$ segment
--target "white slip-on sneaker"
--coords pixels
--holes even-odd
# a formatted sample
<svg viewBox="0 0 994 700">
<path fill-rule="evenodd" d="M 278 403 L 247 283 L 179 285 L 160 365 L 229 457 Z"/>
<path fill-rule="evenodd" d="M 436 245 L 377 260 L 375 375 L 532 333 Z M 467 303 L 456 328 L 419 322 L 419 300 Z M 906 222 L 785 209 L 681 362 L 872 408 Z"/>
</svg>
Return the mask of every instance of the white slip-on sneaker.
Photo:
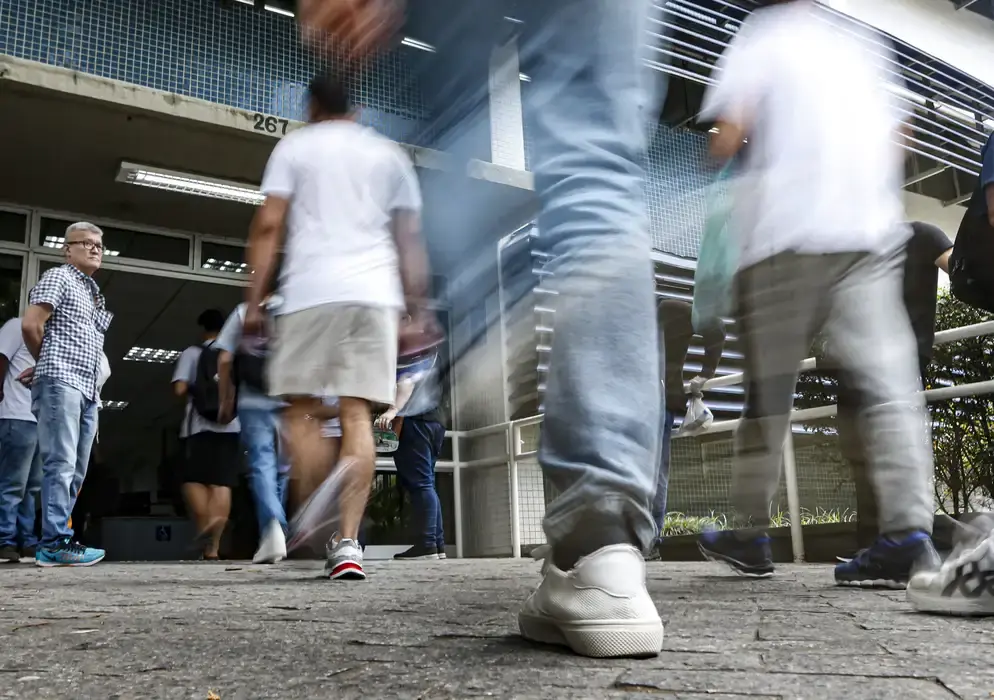
<svg viewBox="0 0 994 700">
<path fill-rule="evenodd" d="M 538 588 L 526 601 L 518 617 L 521 636 L 532 641 L 567 646 L 577 654 L 590 657 L 645 657 L 659 655 L 663 641 L 663 624 L 646 588 L 646 572 L 643 557 L 637 549 L 628 545 L 614 545 L 602 548 L 579 560 L 569 572 L 563 572 L 552 563 L 550 546 L 539 547 L 532 556 L 543 560 L 543 579 Z"/>
<path fill-rule="evenodd" d="M 253 564 L 269 564 L 276 563 L 286 558 L 287 554 L 287 548 L 285 534 L 279 522 L 274 519 L 266 526 L 262 535 L 258 549 L 253 558 Z"/>
<path fill-rule="evenodd" d="M 909 580 L 906 593 L 908 602 L 918 611 L 950 615 L 975 616 L 994 616 L 994 530 L 971 543 L 967 542 L 960 544 L 950 557 L 936 570 L 917 572 Z"/>
</svg>

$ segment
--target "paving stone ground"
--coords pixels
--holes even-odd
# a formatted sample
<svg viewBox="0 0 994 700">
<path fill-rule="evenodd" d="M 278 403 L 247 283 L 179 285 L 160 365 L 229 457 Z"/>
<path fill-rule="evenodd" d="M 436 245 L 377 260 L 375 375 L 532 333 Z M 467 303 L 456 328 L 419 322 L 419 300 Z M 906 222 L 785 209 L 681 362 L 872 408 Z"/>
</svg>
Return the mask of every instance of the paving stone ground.
<svg viewBox="0 0 994 700">
<path fill-rule="evenodd" d="M 658 658 L 646 661 L 581 659 L 559 650 L 532 646 L 517 637 L 516 608 L 539 579 L 539 564 L 529 561 L 451 560 L 438 562 L 370 562 L 367 583 L 319 581 L 320 563 L 300 561 L 268 568 L 241 563 L 105 564 L 89 569 L 40 570 L 28 564 L 0 567 L 0 698 L 158 698 L 234 700 L 244 698 L 659 698 L 694 700 L 801 698 L 934 700 L 994 698 L 994 621 L 939 618 L 911 613 L 901 594 L 833 588 L 830 566 L 783 566 L 773 580 L 755 581 L 730 577 L 717 564 L 650 563 L 650 589 L 666 625 L 665 650 Z"/>
</svg>

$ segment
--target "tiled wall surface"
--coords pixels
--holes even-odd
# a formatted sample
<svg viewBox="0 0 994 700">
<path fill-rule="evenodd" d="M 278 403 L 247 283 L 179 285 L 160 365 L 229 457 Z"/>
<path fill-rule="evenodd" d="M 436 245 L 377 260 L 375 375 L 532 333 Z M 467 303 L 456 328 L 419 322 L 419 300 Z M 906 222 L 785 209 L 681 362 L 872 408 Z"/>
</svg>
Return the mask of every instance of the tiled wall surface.
<svg viewBox="0 0 994 700">
<path fill-rule="evenodd" d="M 249 110 L 295 119 L 302 117 L 302 99 L 306 84 L 319 68 L 310 54 L 301 48 L 293 18 L 235 3 L 225 8 L 216 0 L 0 0 L 0 53 Z M 406 66 L 403 47 L 356 77 L 354 97 L 364 108 L 364 120 L 392 138 L 407 141 L 424 115 L 417 83 Z"/>
<path fill-rule="evenodd" d="M 300 47 L 293 18 L 232 2 L 226 7 L 216 0 L 0 0 L 0 53 L 249 110 L 297 119 L 302 117 L 302 100 L 307 82 L 318 68 L 311 55 Z M 652 140 L 646 193 L 654 247 L 681 256 L 696 257 L 706 206 L 703 187 L 707 184 L 705 135 L 661 128 Z M 383 57 L 355 79 L 354 95 L 363 108 L 363 120 L 393 139 L 411 142 L 426 116 L 417 78 L 407 65 L 408 47 Z M 534 146 L 525 127 L 526 153 Z M 527 95 L 528 83 L 521 86 Z"/>
</svg>

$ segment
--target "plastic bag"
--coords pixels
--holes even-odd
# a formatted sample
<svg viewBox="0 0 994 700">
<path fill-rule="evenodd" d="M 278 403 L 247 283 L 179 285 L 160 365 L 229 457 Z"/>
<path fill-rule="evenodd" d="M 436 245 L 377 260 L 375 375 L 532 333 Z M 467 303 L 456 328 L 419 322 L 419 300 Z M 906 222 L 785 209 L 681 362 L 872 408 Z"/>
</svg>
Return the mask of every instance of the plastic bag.
<svg viewBox="0 0 994 700">
<path fill-rule="evenodd" d="M 683 435 L 691 435 L 703 432 L 709 429 L 713 421 L 713 413 L 705 406 L 702 395 L 698 394 L 690 397 L 687 412 L 679 432 Z"/>
<path fill-rule="evenodd" d="M 729 222 L 732 204 L 729 192 L 731 170 L 727 167 L 720 172 L 711 190 L 708 212 L 695 273 L 692 315 L 692 322 L 695 333 L 703 333 L 732 312 L 733 282 L 737 267 L 736 251 L 729 232 Z"/>
</svg>

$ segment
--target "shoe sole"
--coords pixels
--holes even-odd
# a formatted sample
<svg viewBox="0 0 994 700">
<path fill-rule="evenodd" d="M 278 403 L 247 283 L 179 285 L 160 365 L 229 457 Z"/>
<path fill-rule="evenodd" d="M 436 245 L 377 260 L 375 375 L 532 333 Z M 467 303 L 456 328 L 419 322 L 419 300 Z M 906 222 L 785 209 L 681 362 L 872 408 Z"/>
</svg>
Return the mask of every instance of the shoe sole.
<svg viewBox="0 0 994 700">
<path fill-rule="evenodd" d="M 441 558 L 436 554 L 429 554 L 427 555 L 423 555 L 407 557 L 399 557 L 395 556 L 393 561 L 420 561 L 437 560 Z"/>
<path fill-rule="evenodd" d="M 664 630 L 661 620 L 638 622 L 630 620 L 612 620 L 578 623 L 567 623 L 538 616 L 528 615 L 521 613 L 518 619 L 521 636 L 532 642 L 568 647 L 578 655 L 595 658 L 649 658 L 657 656 L 662 649 Z"/>
<path fill-rule="evenodd" d="M 75 562 L 71 563 L 47 562 L 36 559 L 34 564 L 38 567 L 43 568 L 56 568 L 79 567 L 87 567 L 92 566 L 100 562 L 104 559 L 105 555 L 101 555 L 100 557 L 88 562 Z"/>
<path fill-rule="evenodd" d="M 917 611 L 922 612 L 961 617 L 985 617 L 994 616 L 994 599 L 989 596 L 976 600 L 957 597 L 949 597 L 939 596 L 923 591 L 917 591 L 912 588 L 907 588 L 907 600 Z"/>
<path fill-rule="evenodd" d="M 741 577 L 762 579 L 774 577 L 775 569 L 763 570 L 752 570 L 741 562 L 725 555 L 706 549 L 700 542 L 698 545 L 701 553 L 708 561 L 719 563 L 725 565 L 735 573 Z"/>
<path fill-rule="evenodd" d="M 907 582 L 901 582 L 892 580 L 880 579 L 848 580 L 842 580 L 836 579 L 836 586 L 857 588 L 899 590 L 903 590 L 907 588 Z"/>
</svg>

